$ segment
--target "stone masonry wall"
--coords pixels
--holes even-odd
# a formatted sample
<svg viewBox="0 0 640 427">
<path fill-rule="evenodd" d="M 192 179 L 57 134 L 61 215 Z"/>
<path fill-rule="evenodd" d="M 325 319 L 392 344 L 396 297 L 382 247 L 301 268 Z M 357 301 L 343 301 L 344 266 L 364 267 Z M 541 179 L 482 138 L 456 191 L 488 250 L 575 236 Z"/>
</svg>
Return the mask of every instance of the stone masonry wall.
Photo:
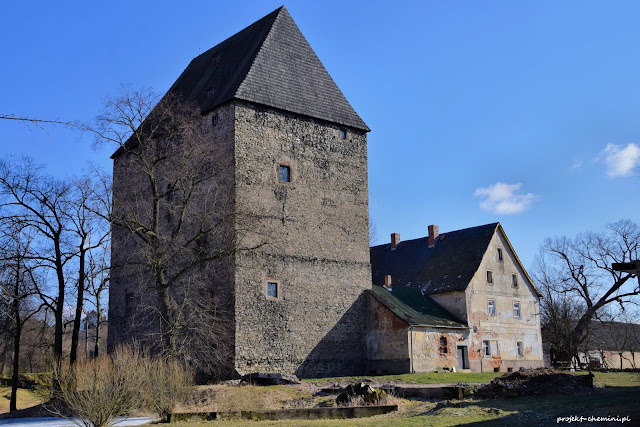
<svg viewBox="0 0 640 427">
<path fill-rule="evenodd" d="M 365 290 L 371 287 L 368 241 L 368 210 L 366 133 L 246 103 L 235 102 L 235 143 L 236 209 L 242 246 L 249 247 L 269 242 L 257 249 L 239 252 L 235 262 L 236 368 L 238 372 L 289 372 L 305 377 L 364 372 L 366 361 L 364 340 L 365 324 Z M 291 182 L 280 182 L 277 175 L 280 164 L 291 168 Z M 278 298 L 269 298 L 266 293 L 267 282 L 278 283 Z M 244 217 L 250 226 L 241 230 Z M 341 138 L 341 130 L 346 131 L 346 138 Z"/>
<path fill-rule="evenodd" d="M 109 321 L 108 350 L 112 351 L 119 345 L 135 341 L 153 346 L 153 340 L 144 340 L 153 336 L 158 322 L 147 313 L 154 313 L 157 300 L 152 288 L 153 275 L 133 263 L 143 257 L 144 245 L 125 228 L 114 226 L 112 232 L 112 268 L 109 295 Z M 199 211 L 204 203 L 212 206 L 214 202 L 219 209 L 233 209 L 233 186 L 227 183 L 233 181 L 233 145 L 234 125 L 233 106 L 227 103 L 203 117 L 203 124 L 207 130 L 212 152 L 226 162 L 221 169 L 221 174 L 192 196 L 192 212 Z M 140 171 L 140 166 L 136 161 L 136 157 L 125 153 L 114 158 L 113 185 L 113 208 L 116 216 L 132 207 L 144 220 L 149 212 L 150 200 L 148 177 Z M 204 264 L 186 278 L 191 279 L 197 274 L 208 278 L 208 286 L 227 319 L 223 324 L 233 323 L 234 307 L 233 257 Z M 159 218 L 169 227 L 177 221 L 169 213 L 168 209 L 163 209 Z M 185 229 L 196 226 L 198 215 L 192 213 L 193 221 L 187 217 Z M 161 170 L 157 172 L 161 180 L 165 173 Z M 175 167 L 174 163 L 168 163 L 166 167 Z M 180 295 L 181 289 L 176 289 L 176 294 Z M 230 354 L 230 363 L 233 358 Z"/>
</svg>

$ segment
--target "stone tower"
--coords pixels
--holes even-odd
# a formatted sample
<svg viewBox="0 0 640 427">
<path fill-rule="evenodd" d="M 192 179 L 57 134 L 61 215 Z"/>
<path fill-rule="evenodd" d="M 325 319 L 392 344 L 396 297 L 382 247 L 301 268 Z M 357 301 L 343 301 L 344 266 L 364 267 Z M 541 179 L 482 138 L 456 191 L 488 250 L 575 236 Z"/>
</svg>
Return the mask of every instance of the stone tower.
<svg viewBox="0 0 640 427">
<path fill-rule="evenodd" d="M 231 160 L 225 172 L 231 185 L 226 194 L 236 214 L 249 213 L 255 219 L 252 228 L 269 237 L 266 245 L 253 250 L 236 252 L 226 265 L 228 273 L 211 276 L 212 290 L 228 290 L 224 295 L 232 309 L 234 338 L 231 370 L 239 374 L 254 372 L 294 373 L 304 377 L 363 373 L 366 365 L 364 335 L 365 323 L 365 290 L 371 288 L 369 251 L 366 125 L 347 101 L 283 6 L 194 59 L 169 91 L 196 102 L 211 125 L 211 143 L 227 149 Z M 126 238 L 121 230 L 114 230 L 113 247 L 114 268 L 110 293 L 109 348 L 136 334 L 126 328 L 127 267 L 114 267 L 124 256 Z M 114 156 L 114 205 L 130 183 L 123 156 Z"/>
</svg>

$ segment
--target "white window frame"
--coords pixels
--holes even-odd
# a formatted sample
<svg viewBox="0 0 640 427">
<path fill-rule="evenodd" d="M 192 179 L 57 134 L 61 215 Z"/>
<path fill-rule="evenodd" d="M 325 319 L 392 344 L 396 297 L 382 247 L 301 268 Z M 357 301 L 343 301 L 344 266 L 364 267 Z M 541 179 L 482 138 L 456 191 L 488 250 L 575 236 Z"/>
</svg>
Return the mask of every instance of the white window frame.
<svg viewBox="0 0 640 427">
<path fill-rule="evenodd" d="M 491 317 L 495 317 L 496 315 L 496 308 L 495 299 L 488 299 L 487 305 L 488 311 L 488 316 Z"/>
<path fill-rule="evenodd" d="M 491 341 L 489 340 L 482 340 L 482 351 L 483 357 L 490 357 L 491 355 Z"/>
<path fill-rule="evenodd" d="M 519 319 L 520 319 L 522 314 L 521 309 L 521 305 L 520 301 L 513 301 L 513 312 L 514 318 Z"/>
</svg>

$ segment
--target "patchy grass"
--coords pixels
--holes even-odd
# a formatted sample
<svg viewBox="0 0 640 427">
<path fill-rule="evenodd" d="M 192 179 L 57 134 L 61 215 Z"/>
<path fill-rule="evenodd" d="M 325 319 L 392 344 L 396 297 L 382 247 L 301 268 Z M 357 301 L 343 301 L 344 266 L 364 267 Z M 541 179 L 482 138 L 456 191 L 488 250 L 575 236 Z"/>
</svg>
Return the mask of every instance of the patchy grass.
<svg viewBox="0 0 640 427">
<path fill-rule="evenodd" d="M 212 385 L 208 386 L 197 386 L 184 404 L 179 407 L 179 412 L 200 411 L 230 411 L 251 410 L 313 407 L 317 404 L 321 404 L 321 398 L 314 398 L 311 392 L 288 386 L 259 386 L 245 385 L 239 386 Z"/>
<path fill-rule="evenodd" d="M 454 384 L 459 382 L 472 384 L 489 382 L 496 377 L 503 375 L 504 373 L 485 372 L 481 373 L 452 373 L 446 372 L 444 373 L 421 373 L 394 375 L 374 376 L 336 377 L 331 378 L 311 379 L 304 379 L 303 382 L 308 382 L 315 383 L 322 386 L 329 385 L 340 382 L 352 382 L 361 381 L 364 379 L 368 379 L 378 383 L 384 383 L 391 382 L 396 383 L 419 384 Z"/>
<path fill-rule="evenodd" d="M 22 409 L 34 406 L 43 403 L 43 399 L 34 391 L 25 389 L 18 389 L 17 394 L 17 408 Z M 11 389 L 10 387 L 0 387 L 0 413 L 5 413 L 9 412 Z"/>
<path fill-rule="evenodd" d="M 632 420 L 625 425 L 636 425 L 640 419 L 640 407 L 637 403 L 640 398 L 640 373 L 604 373 L 596 372 L 594 381 L 598 387 L 593 393 L 529 398 L 445 401 L 413 401 L 400 399 L 400 408 L 399 412 L 367 418 L 344 420 L 276 421 L 250 422 L 254 426 L 338 426 L 352 427 L 387 426 L 442 426 L 465 425 L 499 426 L 528 425 L 557 425 L 557 417 L 580 416 L 629 416 Z M 263 402 L 279 402 L 280 407 L 293 407 L 286 399 L 313 398 L 310 392 L 286 386 L 258 387 L 247 386 L 241 387 L 209 386 L 226 388 L 218 391 L 226 394 L 228 389 L 232 389 L 231 394 L 220 402 L 236 399 L 247 399 L 246 404 L 235 403 L 235 409 L 261 409 L 255 406 L 249 407 L 251 399 Z M 438 382 L 475 382 L 469 379 L 434 381 L 434 378 L 465 375 L 469 378 L 479 375 L 478 381 L 487 382 L 495 376 L 495 374 L 414 374 L 407 376 L 387 376 L 396 380 L 409 382 L 430 384 Z M 174 424 L 185 427 L 211 427 L 211 422 L 192 421 Z M 218 421 L 215 425 L 234 426 L 246 426 L 248 421 Z M 318 383 L 348 381 L 347 378 L 332 378 L 313 381 Z M 621 425 L 617 422 L 608 424 L 596 423 L 599 425 Z M 351 377 L 355 381 L 366 377 Z M 265 393 L 271 395 L 265 401 Z M 595 425 L 584 422 L 579 425 Z"/>
<path fill-rule="evenodd" d="M 601 387 L 607 386 L 608 387 L 640 387 L 640 372 L 594 372 L 594 385 Z M 587 375 L 589 372 L 578 372 L 574 375 Z"/>
<path fill-rule="evenodd" d="M 481 425 L 485 426 L 542 425 L 557 425 L 557 417 L 580 416 L 629 416 L 632 420 L 626 425 L 635 425 L 640 418 L 640 406 L 636 403 L 640 395 L 640 387 L 608 387 L 585 395 L 554 396 L 541 398 L 475 400 L 468 399 L 449 402 L 444 406 L 436 402 L 406 401 L 398 412 L 368 418 L 344 420 L 275 421 L 251 422 L 254 426 L 342 426 L 347 427 L 428 426 Z M 177 426 L 200 427 L 212 426 L 210 422 L 192 421 L 174 424 Z M 215 425 L 234 426 L 247 425 L 247 421 L 218 421 Z M 579 425 L 590 425 L 586 422 Z M 614 423 L 610 425 L 621 425 Z"/>
</svg>

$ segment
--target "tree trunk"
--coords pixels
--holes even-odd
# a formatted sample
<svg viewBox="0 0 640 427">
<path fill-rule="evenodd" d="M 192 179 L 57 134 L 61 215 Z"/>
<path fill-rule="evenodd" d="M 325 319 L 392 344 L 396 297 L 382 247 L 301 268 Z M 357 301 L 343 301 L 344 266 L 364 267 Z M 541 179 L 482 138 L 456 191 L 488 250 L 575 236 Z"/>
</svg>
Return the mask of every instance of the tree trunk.
<svg viewBox="0 0 640 427">
<path fill-rule="evenodd" d="M 17 396 L 19 368 L 20 344 L 21 333 L 22 325 L 20 325 L 21 320 L 17 315 L 16 322 L 16 330 L 14 340 L 14 354 L 12 378 L 12 387 L 10 401 L 10 412 L 17 410 Z"/>
<path fill-rule="evenodd" d="M 70 365 L 73 365 L 77 359 L 77 351 L 79 343 L 79 334 L 81 323 L 81 319 L 84 299 L 85 277 L 85 258 L 86 250 L 83 248 L 85 239 L 83 238 L 80 245 L 79 260 L 78 282 L 77 286 L 78 294 L 75 315 L 73 326 L 71 347 L 70 354 Z"/>
<path fill-rule="evenodd" d="M 99 345 L 101 317 L 100 296 L 100 292 L 96 292 L 96 311 L 97 315 L 95 335 L 95 339 L 94 352 L 93 357 L 96 358 L 99 356 Z"/>
<path fill-rule="evenodd" d="M 20 314 L 20 260 L 18 259 L 14 289 L 14 293 L 12 305 L 15 318 L 14 350 L 13 355 L 12 387 L 10 401 L 10 412 L 17 410 L 17 397 L 18 381 L 19 367 L 20 347 L 20 343 L 22 324 L 22 320 Z"/>
</svg>

